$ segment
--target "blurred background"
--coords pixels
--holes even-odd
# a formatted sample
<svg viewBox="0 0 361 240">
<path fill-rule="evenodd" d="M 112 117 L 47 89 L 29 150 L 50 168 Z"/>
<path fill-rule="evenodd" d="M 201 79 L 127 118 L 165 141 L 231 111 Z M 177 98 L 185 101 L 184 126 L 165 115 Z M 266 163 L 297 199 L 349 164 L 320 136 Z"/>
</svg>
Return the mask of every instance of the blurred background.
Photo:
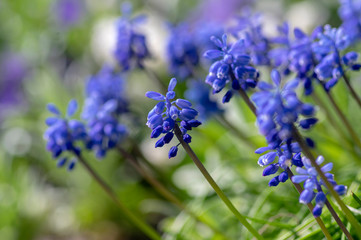
<svg viewBox="0 0 361 240">
<path fill-rule="evenodd" d="M 6 240 L 89 239 L 93 240 L 108 239 L 147 239 L 121 213 L 112 202 L 79 165 L 72 173 L 58 167 L 45 148 L 43 133 L 46 128 L 44 121 L 49 114 L 46 110 L 46 103 L 55 103 L 63 112 L 69 100 L 75 98 L 83 105 L 84 86 L 88 77 L 98 72 L 104 63 L 114 64 L 113 54 L 116 38 L 115 22 L 121 15 L 121 0 L 32 0 L 0 0 L 0 238 Z M 298 204 L 298 196 L 289 183 L 275 189 L 267 188 L 268 179 L 261 177 L 262 169 L 256 163 L 258 156 L 214 121 L 210 120 L 193 134 L 192 146 L 211 172 L 242 212 L 254 217 L 282 222 L 288 226 L 278 227 L 255 223 L 256 227 L 261 228 L 272 238 L 300 224 L 308 213 L 304 205 Z M 340 26 L 337 0 L 308 1 L 238 0 L 209 1 L 181 0 L 137 0 L 132 2 L 135 14 L 144 13 L 148 19 L 141 27 L 147 38 L 152 57 L 147 63 L 166 83 L 172 76 L 167 72 L 166 43 L 169 33 L 169 24 L 176 24 L 186 20 L 191 22 L 204 21 L 226 22 L 247 7 L 263 14 L 264 30 L 268 35 L 275 35 L 276 26 L 287 19 L 292 27 L 297 26 L 309 33 L 315 26 L 328 23 L 334 26 Z M 146 116 L 153 103 L 143 96 L 146 91 L 157 90 L 147 76 L 142 71 L 136 70 L 127 75 L 127 96 L 133 110 L 138 113 L 138 118 L 124 120 L 143 153 L 168 179 L 185 193 L 183 200 L 191 209 L 215 222 L 227 232 L 237 234 L 239 227 L 235 219 L 231 216 L 181 149 L 176 159 L 167 159 L 167 148 L 154 150 L 154 141 L 149 138 L 150 130 L 145 126 Z M 100 162 L 91 154 L 86 155 L 88 160 L 114 189 L 125 204 L 163 233 L 164 239 L 212 239 L 212 232 L 162 198 L 115 152 L 111 152 Z M 321 123 L 311 133 L 325 157 L 333 158 L 338 182 L 353 187 L 357 193 L 360 176 L 351 158 L 323 121 L 321 112 Z M 261 148 L 266 142 L 259 135 L 253 120 L 244 113 L 242 102 L 238 99 L 225 107 L 225 117 L 247 133 Z M 344 109 L 350 113 L 350 118 L 360 134 L 360 113 L 352 113 L 347 94 L 341 90 L 336 93 Z"/>
</svg>

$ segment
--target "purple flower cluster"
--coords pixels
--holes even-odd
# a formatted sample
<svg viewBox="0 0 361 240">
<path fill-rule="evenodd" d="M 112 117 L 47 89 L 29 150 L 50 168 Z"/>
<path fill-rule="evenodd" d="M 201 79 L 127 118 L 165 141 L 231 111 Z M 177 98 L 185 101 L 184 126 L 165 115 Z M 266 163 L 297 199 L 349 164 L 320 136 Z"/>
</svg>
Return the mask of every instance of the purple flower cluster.
<svg viewBox="0 0 361 240">
<path fill-rule="evenodd" d="M 97 157 L 101 158 L 105 156 L 107 151 L 114 148 L 124 139 L 127 134 L 127 130 L 125 126 L 119 123 L 119 117 L 128 111 L 128 102 L 125 96 L 124 81 L 118 73 L 108 66 L 104 66 L 100 72 L 94 76 L 91 76 L 88 81 L 86 87 L 86 97 L 85 104 L 83 109 L 82 116 L 87 122 L 88 132 L 88 137 L 87 148 L 95 151 Z"/>
<path fill-rule="evenodd" d="M 87 139 L 87 135 L 85 127 L 83 123 L 77 120 L 71 118 L 75 113 L 78 107 L 76 100 L 71 100 L 68 105 L 67 109 L 67 113 L 64 118 L 61 113 L 57 107 L 53 104 L 48 104 L 47 108 L 49 112 L 55 115 L 46 119 L 46 123 L 48 126 L 48 128 L 44 134 L 44 138 L 47 142 L 47 150 L 51 152 L 54 159 L 57 159 L 58 161 L 57 165 L 60 167 L 68 163 L 68 169 L 68 170 L 72 170 L 74 167 L 76 162 L 76 158 L 74 158 L 68 162 L 68 155 L 73 155 L 78 156 L 81 152 L 81 148 L 77 146 L 79 142 L 83 142 Z"/>
<path fill-rule="evenodd" d="M 191 136 L 186 132 L 194 127 L 197 127 L 202 123 L 194 118 L 199 114 L 196 110 L 192 108 L 192 104 L 188 100 L 182 99 L 171 100 L 175 99 L 175 94 L 174 89 L 177 83 L 176 79 L 172 78 L 169 84 L 167 93 L 165 96 L 157 92 L 150 91 L 146 93 L 146 97 L 147 97 L 160 102 L 149 112 L 147 119 L 147 126 L 152 129 L 151 138 L 158 138 L 162 134 L 166 134 L 158 140 L 155 145 L 156 148 L 164 146 L 164 144 L 168 144 L 173 138 L 174 134 L 174 129 L 175 125 L 180 123 L 180 128 L 183 135 L 183 140 L 187 143 L 191 143 Z M 178 145 L 172 147 L 169 152 L 168 157 L 171 158 L 176 156 L 178 149 Z"/>
<path fill-rule="evenodd" d="M 232 88 L 223 96 L 223 103 L 229 102 L 233 95 L 233 91 L 241 88 L 245 90 L 249 88 L 253 88 L 256 86 L 259 75 L 255 68 L 251 67 L 250 64 L 251 59 L 249 55 L 245 54 L 244 40 L 240 40 L 234 43 L 230 46 L 227 45 L 227 35 L 224 34 L 221 40 L 215 37 L 210 38 L 219 49 L 208 50 L 204 54 L 205 57 L 212 60 L 216 60 L 209 69 L 209 73 L 206 79 L 206 83 L 212 86 L 213 90 L 213 93 L 218 93 L 225 87 L 227 83 L 231 82 Z"/>
<path fill-rule="evenodd" d="M 322 214 L 322 209 L 327 199 L 325 194 L 323 191 L 322 186 L 326 187 L 322 180 L 320 180 L 318 174 L 315 169 L 311 164 L 310 160 L 303 156 L 302 160 L 304 167 L 297 167 L 296 170 L 299 175 L 292 176 L 292 181 L 296 183 L 304 182 L 304 189 L 299 198 L 300 203 L 306 204 L 310 203 L 315 198 L 316 205 L 313 211 L 313 216 L 318 217 Z M 343 185 L 339 185 L 335 182 L 333 174 L 329 173 L 333 167 L 333 163 L 328 163 L 321 167 L 322 172 L 324 172 L 328 180 L 333 186 L 335 191 L 340 195 L 346 195 L 347 187 Z M 316 163 L 319 165 L 323 163 L 324 159 L 321 155 L 316 159 Z"/>
<path fill-rule="evenodd" d="M 146 42 L 145 36 L 137 31 L 137 25 L 145 21 L 145 17 L 142 15 L 138 16 L 131 19 L 130 17 L 132 9 L 130 4 L 123 4 L 123 17 L 119 19 L 116 24 L 117 30 L 117 35 L 116 48 L 114 52 L 114 55 L 119 65 L 124 72 L 134 67 L 138 67 L 143 68 L 143 60 L 151 56 L 150 55 Z"/>
<path fill-rule="evenodd" d="M 281 80 L 281 76 L 277 70 L 272 70 L 271 77 L 274 84 L 270 84 L 265 82 L 259 82 L 258 87 L 261 91 L 254 93 L 251 97 L 257 108 L 257 124 L 261 133 L 265 136 L 268 143 L 271 148 L 276 148 L 283 142 L 292 139 L 292 131 L 293 127 L 297 122 L 303 129 L 308 129 L 318 121 L 314 118 L 309 118 L 316 112 L 312 105 L 301 102 L 298 98 L 295 89 L 298 85 L 298 81 L 297 79 L 287 82 L 282 87 Z M 300 120 L 300 116 L 304 116 L 308 118 Z"/>
</svg>

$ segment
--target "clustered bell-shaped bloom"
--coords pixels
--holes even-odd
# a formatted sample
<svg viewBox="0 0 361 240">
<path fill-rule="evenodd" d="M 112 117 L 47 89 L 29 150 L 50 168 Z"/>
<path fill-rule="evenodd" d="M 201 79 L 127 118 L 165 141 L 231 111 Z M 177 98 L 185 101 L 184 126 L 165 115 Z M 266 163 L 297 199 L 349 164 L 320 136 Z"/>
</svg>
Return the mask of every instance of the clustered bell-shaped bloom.
<svg viewBox="0 0 361 240">
<path fill-rule="evenodd" d="M 184 23 L 172 28 L 170 34 L 167 45 L 167 55 L 169 62 L 169 70 L 171 74 L 183 79 L 188 77 L 192 75 L 194 69 L 199 63 L 199 49 L 195 40 L 193 31 L 192 33 L 189 26 L 185 23 Z"/>
<path fill-rule="evenodd" d="M 257 80 L 260 74 L 250 64 L 251 59 L 249 55 L 245 54 L 244 40 L 239 40 L 230 46 L 227 45 L 227 35 L 224 34 L 221 40 L 215 37 L 210 38 L 220 50 L 217 49 L 209 50 L 204 53 L 204 57 L 213 60 L 217 60 L 210 67 L 208 76 L 206 78 L 206 83 L 212 86 L 213 90 L 213 93 L 218 93 L 225 87 L 227 83 L 231 82 L 231 90 L 227 91 L 223 98 L 223 103 L 229 102 L 233 95 L 233 91 L 241 89 L 246 90 L 249 88 L 254 88 L 257 84 Z"/>
<path fill-rule="evenodd" d="M 346 70 L 352 70 L 356 71 L 360 69 L 361 65 L 357 63 L 358 55 L 356 52 L 349 52 L 342 56 L 340 52 L 350 46 L 351 42 L 351 38 L 346 34 L 342 28 L 332 28 L 328 25 L 326 25 L 323 32 L 318 33 L 318 41 L 313 43 L 313 51 L 319 63 L 315 67 L 314 71 L 317 76 L 318 80 L 325 82 L 324 88 L 329 91 L 345 73 Z"/>
<path fill-rule="evenodd" d="M 196 110 L 192 108 L 192 104 L 188 100 L 182 99 L 175 99 L 175 94 L 174 89 L 177 83 L 176 79 L 172 78 L 170 82 L 168 87 L 168 91 L 165 96 L 157 92 L 150 91 L 146 93 L 146 97 L 150 98 L 154 100 L 159 101 L 153 109 L 149 112 L 146 125 L 152 129 L 151 138 L 158 138 L 160 135 L 165 134 L 156 142 L 155 147 L 161 147 L 169 143 L 173 139 L 174 133 L 174 129 L 175 125 L 180 123 L 180 129 L 183 135 L 183 140 L 187 143 L 191 143 L 191 136 L 186 132 L 194 127 L 197 127 L 202 123 L 194 118 L 199 114 Z M 178 149 L 178 145 L 171 147 L 168 156 L 170 158 L 175 157 L 177 153 Z"/>
<path fill-rule="evenodd" d="M 302 161 L 305 168 L 297 167 L 296 172 L 300 175 L 296 175 L 291 178 L 294 183 L 300 183 L 304 182 L 304 189 L 299 198 L 300 203 L 306 204 L 310 203 L 315 198 L 316 205 L 313 211 L 313 216 L 318 217 L 322 214 L 322 209 L 327 199 L 326 195 L 323 191 L 322 186 L 326 187 L 322 180 L 320 179 L 316 170 L 311 164 L 310 160 L 303 156 Z M 324 172 L 328 180 L 333 186 L 334 190 L 340 195 L 346 195 L 347 187 L 343 185 L 339 185 L 335 182 L 333 174 L 329 173 L 333 167 L 333 163 L 328 163 L 321 167 L 322 172 Z M 319 165 L 323 163 L 324 159 L 321 155 L 316 159 L 316 163 Z"/>
<path fill-rule="evenodd" d="M 273 85 L 265 82 L 259 82 L 258 87 L 261 91 L 254 93 L 251 97 L 257 108 L 257 124 L 262 135 L 264 135 L 270 147 L 274 148 L 278 147 L 281 143 L 292 139 L 292 129 L 297 122 L 301 128 L 308 129 L 318 121 L 314 118 L 310 118 L 316 112 L 312 105 L 303 103 L 299 100 L 295 91 L 299 81 L 295 79 L 286 83 L 282 86 L 280 73 L 276 70 L 271 71 L 271 77 L 273 81 Z M 301 115 L 308 118 L 300 120 Z"/>
<path fill-rule="evenodd" d="M 199 113 L 199 119 L 201 119 L 201 121 L 204 121 L 213 115 L 223 113 L 223 111 L 219 106 L 217 102 L 210 97 L 209 87 L 203 82 L 195 80 L 187 82 L 189 83 L 189 85 L 188 89 L 185 93 L 186 98 L 193 102 L 195 106 L 195 107 Z"/>
<path fill-rule="evenodd" d="M 288 180 L 288 174 L 286 170 L 293 165 L 302 167 L 303 165 L 301 161 L 300 155 L 301 149 L 297 143 L 291 143 L 291 141 L 287 141 L 286 143 L 283 143 L 278 146 L 273 148 L 269 146 L 259 148 L 254 152 L 258 154 L 264 154 L 258 158 L 258 163 L 260 166 L 265 167 L 263 172 L 263 176 L 267 176 L 275 174 L 278 174 L 269 181 L 269 186 L 277 186 L 280 182 L 284 182 Z M 278 175 L 279 170 L 284 170 Z M 269 151 L 268 154 L 264 152 Z"/>
<path fill-rule="evenodd" d="M 69 155 L 79 156 L 81 152 L 81 148 L 78 146 L 78 142 L 84 142 L 87 137 L 86 129 L 83 123 L 77 120 L 71 118 L 77 110 L 78 106 L 76 100 L 71 100 L 68 105 L 67 109 L 67 113 L 64 118 L 61 113 L 57 107 L 53 104 L 48 104 L 47 108 L 49 112 L 55 115 L 46 119 L 46 123 L 48 127 L 44 134 L 44 138 L 47 142 L 46 149 L 51 152 L 53 158 L 58 160 L 57 164 L 59 168 L 60 167 L 68 163 L 68 170 L 72 170 L 77 162 L 76 157 L 68 161 Z"/>
<path fill-rule="evenodd" d="M 89 78 L 86 87 L 86 98 L 82 116 L 87 122 L 87 127 L 89 128 L 88 135 L 87 148 L 95 151 L 97 157 L 101 158 L 105 156 L 107 151 L 116 147 L 127 135 L 127 130 L 125 126 L 119 123 L 119 117 L 123 114 L 127 112 L 128 101 L 125 97 L 125 91 L 124 82 L 121 76 L 114 72 L 112 68 L 105 66 L 98 74 Z"/>
<path fill-rule="evenodd" d="M 338 10 L 339 15 L 343 22 L 342 27 L 347 33 L 350 37 L 353 42 L 358 41 L 361 37 L 361 1 L 359 0 L 339 0 L 340 4 L 340 6 Z"/>
<path fill-rule="evenodd" d="M 268 54 L 270 48 L 269 43 L 269 39 L 265 35 L 263 31 L 263 27 L 262 16 L 261 14 L 253 14 L 248 8 L 243 12 L 243 16 L 238 17 L 236 20 L 237 23 L 236 26 L 231 27 L 230 30 L 234 36 L 235 36 L 239 39 L 244 39 L 244 42 L 246 51 L 250 56 L 252 60 L 252 63 L 258 66 L 262 65 L 269 66 L 270 64 L 270 60 Z"/>
<path fill-rule="evenodd" d="M 143 62 L 145 58 L 151 57 L 146 43 L 146 37 L 142 34 L 137 31 L 137 25 L 144 22 L 145 17 L 142 15 L 135 17 L 131 19 L 130 17 L 132 10 L 131 5 L 124 3 L 122 11 L 124 16 L 117 20 L 116 24 L 117 30 L 117 35 L 116 48 L 114 52 L 114 55 L 119 65 L 123 71 L 127 71 L 131 68 L 136 67 L 143 68 Z"/>
</svg>

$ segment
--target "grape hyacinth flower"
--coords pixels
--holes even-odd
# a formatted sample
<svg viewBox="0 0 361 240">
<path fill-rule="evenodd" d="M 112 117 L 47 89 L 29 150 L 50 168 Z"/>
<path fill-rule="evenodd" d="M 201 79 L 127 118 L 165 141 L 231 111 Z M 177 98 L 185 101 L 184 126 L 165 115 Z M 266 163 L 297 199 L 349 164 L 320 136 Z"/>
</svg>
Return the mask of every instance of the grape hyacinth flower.
<svg viewBox="0 0 361 240">
<path fill-rule="evenodd" d="M 315 169 L 311 164 L 310 160 L 303 156 L 302 161 L 304 165 L 304 168 L 298 167 L 297 166 L 296 171 L 299 175 L 292 176 L 292 181 L 295 183 L 299 183 L 304 182 L 304 189 L 300 196 L 299 200 L 301 204 L 306 204 L 310 203 L 315 198 L 316 205 L 313 211 L 313 216 L 318 217 L 321 215 L 323 206 L 327 200 L 326 195 L 323 191 L 322 186 L 326 187 L 326 186 L 321 179 L 319 179 L 318 175 Z M 328 180 L 333 186 L 335 191 L 340 195 L 346 195 L 347 187 L 343 185 L 339 185 L 335 182 L 333 174 L 329 173 L 333 167 L 333 163 L 328 163 L 321 167 L 322 172 L 324 172 Z M 322 164 L 324 160 L 323 156 L 320 156 L 315 160 L 318 165 Z"/>
<path fill-rule="evenodd" d="M 251 58 L 245 52 L 243 40 L 239 40 L 230 46 L 227 45 L 227 36 L 225 33 L 221 40 L 215 37 L 210 38 L 220 50 L 217 49 L 209 50 L 204 53 L 204 57 L 213 60 L 219 59 L 213 63 L 209 70 L 209 72 L 205 82 L 213 87 L 213 93 L 218 93 L 225 87 L 227 83 L 231 82 L 232 86 L 232 89 L 227 91 L 223 98 L 222 103 L 229 102 L 233 95 L 233 91 L 241 89 L 246 90 L 249 88 L 254 88 L 257 84 L 257 79 L 259 75 L 255 68 L 251 67 L 250 65 Z"/>
<path fill-rule="evenodd" d="M 325 91 L 329 91 L 345 73 L 345 71 L 350 70 L 356 71 L 360 70 L 361 66 L 358 62 L 357 64 L 358 54 L 355 52 L 349 52 L 342 56 L 341 56 L 340 52 L 350 46 L 351 42 L 350 37 L 346 34 L 342 28 L 331 28 L 328 24 L 324 28 L 324 32 L 318 34 L 318 41 L 312 44 L 314 54 L 319 61 L 318 65 L 315 67 L 314 71 L 320 81 L 324 82 Z"/>
<path fill-rule="evenodd" d="M 244 39 L 245 48 L 248 55 L 249 53 L 253 63 L 258 66 L 262 65 L 265 66 L 270 66 L 270 60 L 268 57 L 268 53 L 270 48 L 269 44 L 269 40 L 263 32 L 263 28 L 262 15 L 260 14 L 252 14 L 250 9 L 246 9 L 243 13 L 243 16 L 237 17 L 237 25 L 230 28 L 230 30 L 234 36 L 238 39 Z"/>
<path fill-rule="evenodd" d="M 264 154 L 258 158 L 258 164 L 263 167 L 266 166 L 263 172 L 263 176 L 267 176 L 277 174 L 279 169 L 284 171 L 279 174 L 271 179 L 269 182 L 269 186 L 277 186 L 281 182 L 286 182 L 288 179 L 288 174 L 285 170 L 293 165 L 301 167 L 303 166 L 300 156 L 301 152 L 301 148 L 299 147 L 298 143 L 292 143 L 289 141 L 274 148 L 268 146 L 266 147 L 261 147 L 254 152 L 258 154 Z M 271 152 L 264 153 L 269 150 Z"/>
<path fill-rule="evenodd" d="M 137 31 L 137 26 L 145 21 L 145 17 L 142 15 L 140 15 L 131 19 L 130 17 L 132 10 L 132 6 L 128 3 L 124 3 L 122 7 L 122 11 L 123 17 L 119 18 L 116 24 L 117 30 L 117 35 L 116 48 L 114 52 L 114 56 L 122 70 L 122 71 L 126 71 L 132 68 L 136 67 L 143 68 L 143 62 L 146 58 L 151 57 L 146 43 L 146 37 L 142 34 Z"/>
<path fill-rule="evenodd" d="M 105 65 L 102 70 L 97 74 L 89 78 L 86 88 L 86 99 L 82 114 L 83 119 L 87 120 L 88 133 L 87 148 L 95 151 L 97 158 L 103 158 L 108 150 L 115 148 L 127 135 L 127 129 L 124 125 L 119 123 L 119 117 L 128 112 L 128 102 L 125 96 L 125 91 L 124 82 L 122 78 L 119 74 L 115 73 L 113 69 Z"/>
<path fill-rule="evenodd" d="M 251 98 L 257 107 L 257 124 L 262 135 L 264 135 L 270 147 L 274 148 L 278 146 L 283 142 L 292 139 L 292 128 L 297 122 L 301 128 L 308 129 L 318 121 L 312 117 L 315 112 L 314 106 L 304 103 L 299 100 L 295 91 L 299 81 L 296 79 L 288 82 L 281 88 L 281 76 L 277 70 L 273 70 L 271 73 L 271 77 L 273 81 L 274 85 L 264 82 L 259 82 L 258 87 L 261 91 L 253 94 Z M 301 114 L 307 118 L 300 120 L 299 118 Z"/>
<path fill-rule="evenodd" d="M 161 147 L 169 143 L 172 139 L 174 135 L 174 131 L 175 125 L 180 124 L 180 129 L 183 136 L 183 140 L 187 143 L 191 143 L 191 136 L 186 132 L 195 127 L 197 127 L 202 123 L 194 118 L 199 114 L 195 109 L 191 108 L 192 104 L 188 100 L 182 99 L 170 100 L 175 99 L 175 94 L 174 89 L 177 83 L 177 79 L 173 78 L 170 81 L 168 88 L 168 91 L 165 96 L 157 92 L 150 91 L 145 94 L 145 96 L 154 100 L 159 101 L 153 109 L 149 112 L 146 125 L 152 129 L 151 138 L 158 138 L 161 134 L 165 134 L 156 142 L 155 147 Z M 178 145 L 171 147 L 168 156 L 170 158 L 177 156 L 178 147 L 179 143 Z"/>
<path fill-rule="evenodd" d="M 84 142 L 87 137 L 86 129 L 83 123 L 77 120 L 71 118 L 77 110 L 78 106 L 76 100 L 71 100 L 68 105 L 67 110 L 65 118 L 54 104 L 48 104 L 47 108 L 49 112 L 55 115 L 46 119 L 46 123 L 48 127 L 44 134 L 44 138 L 47 142 L 47 150 L 51 152 L 53 158 L 58 160 L 57 165 L 59 167 L 63 167 L 66 163 L 68 170 L 72 170 L 75 165 L 77 160 L 76 157 L 80 155 L 82 149 L 78 146 L 78 142 Z M 75 157 L 68 162 L 69 155 L 75 155 Z"/>
<path fill-rule="evenodd" d="M 210 117 L 215 114 L 221 114 L 224 112 L 223 111 L 219 106 L 215 100 L 211 99 L 208 86 L 203 82 L 195 80 L 193 80 L 188 82 L 189 86 L 186 92 L 185 93 L 186 98 L 190 100 L 194 103 L 195 107 L 195 108 L 199 113 L 199 117 L 202 121 L 202 122 L 209 118 Z"/>
<path fill-rule="evenodd" d="M 343 22 L 342 27 L 347 33 L 350 37 L 353 43 L 361 38 L 361 1 L 359 0 L 339 0 L 340 4 L 340 6 L 338 10 L 339 15 Z"/>
<path fill-rule="evenodd" d="M 194 38 L 194 33 L 190 31 L 190 26 L 184 23 L 170 29 L 171 33 L 167 44 L 167 55 L 169 63 L 169 70 L 171 74 L 181 78 L 182 79 L 186 78 L 192 75 L 195 67 L 199 64 L 199 50 L 196 42 Z"/>
<path fill-rule="evenodd" d="M 52 15 L 54 16 L 55 20 L 59 25 L 60 26 L 64 28 L 68 28 L 75 25 L 79 23 L 83 17 L 85 12 L 85 3 L 81 0 L 56 0 L 53 6 L 52 7 Z"/>
</svg>

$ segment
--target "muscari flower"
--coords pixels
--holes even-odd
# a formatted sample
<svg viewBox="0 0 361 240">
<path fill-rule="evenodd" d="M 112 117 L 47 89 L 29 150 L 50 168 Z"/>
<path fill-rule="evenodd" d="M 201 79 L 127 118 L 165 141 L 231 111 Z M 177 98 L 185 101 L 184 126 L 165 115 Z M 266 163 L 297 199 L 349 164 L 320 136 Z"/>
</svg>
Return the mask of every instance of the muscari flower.
<svg viewBox="0 0 361 240">
<path fill-rule="evenodd" d="M 221 40 L 215 37 L 210 38 L 219 49 L 208 50 L 204 53 L 204 57 L 213 60 L 219 59 L 213 63 L 209 70 L 209 74 L 206 78 L 205 82 L 213 87 L 213 93 L 219 93 L 230 81 L 232 86 L 223 97 L 222 103 L 229 102 L 233 95 L 233 91 L 241 88 L 245 90 L 249 88 L 255 88 L 259 74 L 256 69 L 250 66 L 251 58 L 245 52 L 243 40 L 239 40 L 230 46 L 227 45 L 227 35 L 224 34 Z"/>
<path fill-rule="evenodd" d="M 85 8 L 85 6 L 83 0 L 57 0 L 52 7 L 52 9 L 53 15 L 57 23 L 62 27 L 63 27 L 67 28 L 75 25 L 80 22 L 84 14 Z"/>
<path fill-rule="evenodd" d="M 251 56 L 252 62 L 256 65 L 263 65 L 270 66 L 270 60 L 268 57 L 268 52 L 270 47 L 269 44 L 269 39 L 264 35 L 263 30 L 263 23 L 261 14 L 253 14 L 250 9 L 251 8 L 246 8 L 243 12 L 242 16 L 238 17 L 236 20 L 237 24 L 229 29 L 231 33 L 239 39 L 240 38 L 244 39 L 246 51 Z"/>
<path fill-rule="evenodd" d="M 76 163 L 76 156 L 79 156 L 81 152 L 81 148 L 78 146 L 78 142 L 84 142 L 87 137 L 86 129 L 83 123 L 77 120 L 71 118 L 77 110 L 78 106 L 76 100 L 71 100 L 68 105 L 67 110 L 65 118 L 54 104 L 48 104 L 47 108 L 49 112 L 55 115 L 46 119 L 46 123 L 48 127 L 44 134 L 44 138 L 47 142 L 46 149 L 51 152 L 53 158 L 58 160 L 57 163 L 58 167 L 65 166 L 63 165 L 68 164 L 68 170 L 72 170 Z M 75 155 L 75 158 L 72 158 L 69 162 L 68 160 L 70 155 Z"/>
<path fill-rule="evenodd" d="M 356 71 L 360 69 L 361 65 L 357 63 L 358 55 L 356 52 L 349 52 L 342 56 L 340 52 L 350 46 L 351 42 L 351 38 L 345 32 L 342 28 L 332 28 L 328 25 L 326 25 L 323 32 L 318 34 L 318 41 L 314 42 L 312 46 L 314 54 L 319 61 L 318 65 L 314 69 L 315 74 L 320 81 L 324 82 L 325 91 L 329 91 L 345 73 L 345 71 L 350 70 Z"/>
<path fill-rule="evenodd" d="M 269 186 L 277 186 L 280 182 L 284 182 L 288 180 L 288 174 L 285 170 L 293 165 L 302 167 L 303 165 L 301 161 L 300 156 L 301 149 L 297 143 L 291 143 L 291 141 L 287 141 L 286 143 L 282 143 L 278 146 L 273 148 L 269 146 L 259 148 L 254 152 L 258 154 L 264 154 L 258 158 L 258 163 L 260 166 L 265 167 L 263 172 L 263 176 L 267 176 L 277 174 L 276 176 L 272 178 L 269 182 Z M 282 172 L 278 174 L 278 170 L 282 170 Z M 264 153 L 268 151 L 268 153 Z"/>
<path fill-rule="evenodd" d="M 199 114 L 196 110 L 192 108 L 192 104 L 187 100 L 183 99 L 175 99 L 175 95 L 174 89 L 177 83 L 176 79 L 172 78 L 170 82 L 168 87 L 168 91 L 165 96 L 157 92 L 150 91 L 145 94 L 145 96 L 154 100 L 159 101 L 153 109 L 149 112 L 146 125 L 152 129 L 151 138 L 158 138 L 160 135 L 165 134 L 156 142 L 155 147 L 161 147 L 169 143 L 172 139 L 174 135 L 174 128 L 176 124 L 180 124 L 180 129 L 183 135 L 183 140 L 187 143 L 191 143 L 191 136 L 186 132 L 194 127 L 197 127 L 202 123 L 194 118 Z M 171 147 L 168 156 L 170 158 L 175 157 L 177 153 L 178 149 L 178 145 Z M 174 99 L 176 100 L 172 101 Z"/>
<path fill-rule="evenodd" d="M 292 139 L 292 128 L 297 122 L 301 128 L 308 129 L 318 121 L 314 118 L 307 118 L 300 121 L 300 114 L 306 117 L 310 117 L 316 112 L 312 105 L 303 103 L 299 100 L 295 91 L 299 81 L 295 79 L 286 83 L 282 87 L 281 80 L 281 76 L 277 70 L 273 70 L 271 73 L 271 77 L 273 81 L 273 85 L 265 82 L 259 82 L 258 87 L 261 91 L 254 93 L 251 97 L 257 108 L 257 124 L 261 133 L 265 136 L 268 143 L 271 148 L 274 148 L 280 145 L 281 143 Z"/>
<path fill-rule="evenodd" d="M 301 204 L 306 204 L 310 203 L 315 198 L 316 205 L 313 211 L 313 215 L 316 217 L 320 216 L 322 212 L 322 208 L 325 203 L 327 199 L 325 194 L 323 191 L 322 186 L 327 187 L 319 177 L 317 172 L 311 164 L 310 160 L 303 156 L 302 160 L 304 167 L 297 167 L 296 172 L 300 175 L 296 175 L 292 177 L 292 181 L 296 183 L 300 183 L 304 182 L 304 189 L 300 196 L 299 200 Z M 333 163 L 328 163 L 321 167 L 321 168 L 328 180 L 333 186 L 335 191 L 340 195 L 346 195 L 347 187 L 343 185 L 339 185 L 335 182 L 333 174 L 329 173 L 333 167 Z M 321 155 L 316 159 L 316 163 L 319 165 L 323 163 L 324 159 Z"/>
<path fill-rule="evenodd" d="M 89 78 L 86 87 L 86 99 L 82 114 L 83 119 L 87 120 L 87 127 L 89 128 L 87 144 L 87 148 L 94 150 L 97 157 L 102 158 L 105 156 L 107 151 L 116 147 L 127 135 L 127 129 L 123 124 L 119 123 L 119 118 L 128 111 L 128 102 L 125 96 L 125 92 L 124 81 L 119 74 L 115 73 L 113 69 L 105 65 L 102 70 L 96 75 Z"/>
<path fill-rule="evenodd" d="M 339 0 L 340 4 L 340 6 L 338 10 L 339 15 L 343 22 L 342 27 L 347 33 L 350 37 L 352 42 L 355 42 L 360 39 L 361 35 L 361 1 L 359 0 Z"/>
<path fill-rule="evenodd" d="M 194 36 L 195 33 L 191 31 L 189 26 L 185 23 L 184 23 L 170 29 L 170 36 L 167 43 L 167 55 L 169 63 L 169 70 L 171 74 L 183 79 L 188 77 L 192 75 L 194 69 L 199 63 L 199 48 L 195 39 Z"/>
<path fill-rule="evenodd" d="M 142 34 L 137 31 L 137 27 L 140 23 L 144 22 L 145 17 L 142 15 L 140 15 L 131 19 L 130 17 L 132 8 L 130 4 L 124 3 L 122 9 L 123 17 L 119 18 L 116 24 L 117 30 L 117 35 L 116 48 L 114 52 L 114 55 L 119 65 L 124 72 L 134 67 L 138 67 L 143 68 L 143 62 L 146 58 L 151 57 L 146 43 L 146 37 Z"/>
</svg>

